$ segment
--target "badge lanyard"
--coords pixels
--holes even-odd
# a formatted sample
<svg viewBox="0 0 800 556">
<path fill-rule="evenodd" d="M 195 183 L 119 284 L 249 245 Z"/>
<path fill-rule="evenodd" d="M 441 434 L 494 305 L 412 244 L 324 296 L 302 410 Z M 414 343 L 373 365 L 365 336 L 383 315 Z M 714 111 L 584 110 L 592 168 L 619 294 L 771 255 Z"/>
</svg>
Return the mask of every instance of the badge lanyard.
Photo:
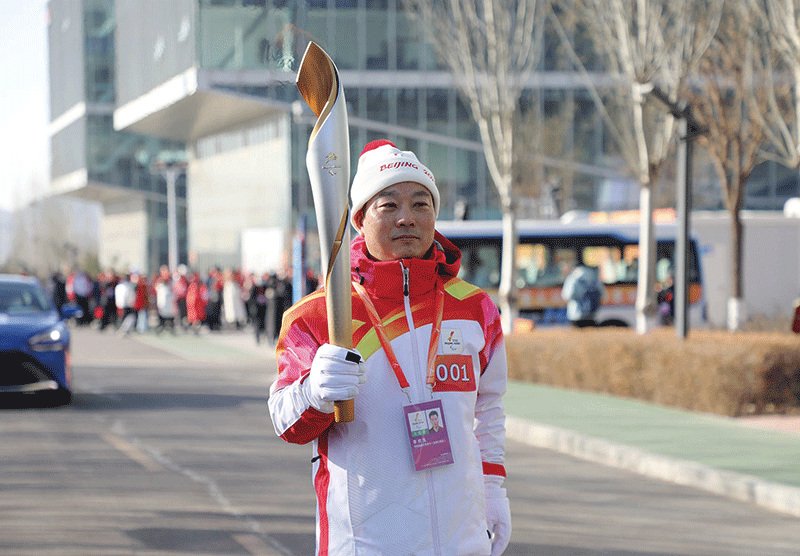
<svg viewBox="0 0 800 556">
<path fill-rule="evenodd" d="M 373 325 L 381 345 L 400 385 L 402 391 L 410 398 L 409 390 L 410 386 L 392 348 L 377 311 L 365 288 L 357 282 L 353 282 L 354 287 L 365 306 L 369 317 Z M 436 304 L 427 361 L 427 370 L 426 383 L 432 392 L 436 383 L 435 366 L 435 361 L 437 353 L 443 315 L 444 291 L 440 280 L 437 280 L 436 295 Z"/>
</svg>

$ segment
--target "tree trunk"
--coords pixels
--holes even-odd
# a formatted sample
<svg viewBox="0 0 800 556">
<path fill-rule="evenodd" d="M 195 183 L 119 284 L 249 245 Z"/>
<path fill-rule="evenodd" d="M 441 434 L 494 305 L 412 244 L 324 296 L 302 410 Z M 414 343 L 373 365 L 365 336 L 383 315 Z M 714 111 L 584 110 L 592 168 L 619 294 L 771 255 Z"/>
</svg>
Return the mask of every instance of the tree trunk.
<svg viewBox="0 0 800 556">
<path fill-rule="evenodd" d="M 502 326 L 504 333 L 508 334 L 513 331 L 513 325 L 518 313 L 516 300 L 517 292 L 515 281 L 515 255 L 519 239 L 517 229 L 515 208 L 512 202 L 507 199 L 503 201 L 502 213 L 503 231 L 501 266 L 501 279 L 498 292 Z"/>
<path fill-rule="evenodd" d="M 733 210 L 731 214 L 731 288 L 730 297 L 728 301 L 728 327 L 729 331 L 737 331 L 741 329 L 746 320 L 746 306 L 743 297 L 743 281 L 742 277 L 743 259 L 744 231 L 739 210 Z"/>
<path fill-rule="evenodd" d="M 637 293 L 635 309 L 636 315 L 636 332 L 643 335 L 654 327 L 655 289 L 655 247 L 654 226 L 652 216 L 653 209 L 652 188 L 650 183 L 641 185 L 640 194 L 640 228 Z"/>
<path fill-rule="evenodd" d="M 649 162 L 650 156 L 645 131 L 643 106 L 644 102 L 644 86 L 637 82 L 632 84 L 634 132 L 635 136 L 638 163 L 637 174 L 640 184 L 640 226 L 639 251 L 636 311 L 636 329 L 639 334 L 644 334 L 654 327 L 653 321 L 655 302 L 655 290 L 654 286 L 655 278 L 655 245 L 653 219 L 653 203 L 652 178 Z"/>
</svg>

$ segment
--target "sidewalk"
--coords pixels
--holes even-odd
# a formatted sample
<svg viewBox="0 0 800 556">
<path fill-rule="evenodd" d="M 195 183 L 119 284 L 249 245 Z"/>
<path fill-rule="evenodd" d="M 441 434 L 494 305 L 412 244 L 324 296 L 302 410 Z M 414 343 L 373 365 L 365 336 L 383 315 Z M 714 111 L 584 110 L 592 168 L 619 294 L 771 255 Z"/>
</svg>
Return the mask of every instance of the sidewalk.
<svg viewBox="0 0 800 556">
<path fill-rule="evenodd" d="M 627 399 L 525 383 L 510 383 L 506 397 L 508 437 L 513 439 L 655 478 L 697 488 L 800 517 L 800 434 L 786 430 L 797 425 L 798 417 L 770 417 L 754 427 L 752 418 L 744 422 L 737 419 L 678 410 Z"/>
<path fill-rule="evenodd" d="M 678 410 L 632 400 L 520 382 L 510 382 L 506 398 L 508 438 L 659 479 L 698 488 L 800 517 L 800 416 L 773 416 L 736 419 Z M 263 361 L 266 372 L 275 372 L 274 347 L 270 344 L 256 345 L 252 332 L 248 329 L 239 331 L 203 332 L 199 335 L 144 334 L 131 336 L 137 341 L 161 349 L 188 360 L 212 362 L 238 360 Z"/>
<path fill-rule="evenodd" d="M 161 349 L 186 360 L 200 362 L 243 361 L 263 360 L 267 371 L 272 372 L 275 366 L 274 358 L 275 350 L 274 343 L 264 341 L 260 344 L 256 344 L 255 335 L 249 327 L 237 330 L 210 331 L 206 328 L 202 328 L 198 334 L 191 332 L 179 332 L 175 334 L 165 331 L 158 335 L 153 329 L 143 334 L 131 334 L 129 337 L 145 344 Z"/>
</svg>

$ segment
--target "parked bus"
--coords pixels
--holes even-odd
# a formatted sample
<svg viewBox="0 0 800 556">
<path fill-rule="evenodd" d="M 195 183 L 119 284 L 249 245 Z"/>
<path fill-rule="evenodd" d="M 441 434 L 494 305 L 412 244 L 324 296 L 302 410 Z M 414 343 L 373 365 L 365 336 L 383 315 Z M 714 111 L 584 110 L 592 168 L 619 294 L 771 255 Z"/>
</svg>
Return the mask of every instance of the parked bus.
<svg viewBox="0 0 800 556">
<path fill-rule="evenodd" d="M 515 275 L 520 316 L 532 320 L 537 326 L 567 324 L 566 303 L 560 295 L 565 277 L 578 264 L 586 264 L 597 272 L 606 290 L 595 318 L 600 326 L 635 326 L 635 307 L 638 273 L 639 247 L 639 225 L 635 223 L 597 223 L 586 220 L 568 222 L 552 221 L 518 220 L 518 229 L 520 238 L 517 250 Z M 463 252 L 459 277 L 484 289 L 496 299 L 500 278 L 502 238 L 502 223 L 498 221 L 439 221 L 436 228 Z M 671 287 L 675 265 L 673 259 L 676 231 L 676 225 L 657 223 L 656 228 L 656 280 L 658 289 Z M 688 246 L 688 285 L 689 321 L 695 327 L 705 322 L 702 282 L 696 242 L 692 238 Z"/>
</svg>

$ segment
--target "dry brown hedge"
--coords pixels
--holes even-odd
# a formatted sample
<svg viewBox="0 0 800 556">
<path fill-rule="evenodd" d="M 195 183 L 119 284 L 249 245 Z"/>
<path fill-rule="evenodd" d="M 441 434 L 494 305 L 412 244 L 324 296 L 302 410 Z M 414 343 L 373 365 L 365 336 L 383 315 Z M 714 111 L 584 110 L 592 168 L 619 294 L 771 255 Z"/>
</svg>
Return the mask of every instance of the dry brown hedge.
<svg viewBox="0 0 800 556">
<path fill-rule="evenodd" d="M 730 416 L 752 413 L 800 411 L 800 336 L 775 332 L 732 332 L 708 330 L 691 330 L 686 339 L 679 340 L 672 328 L 663 328 L 641 336 L 631 329 L 615 328 L 591 329 L 543 329 L 509 335 L 506 340 L 509 363 L 509 377 L 518 380 L 634 398 L 669 406 Z"/>
</svg>

